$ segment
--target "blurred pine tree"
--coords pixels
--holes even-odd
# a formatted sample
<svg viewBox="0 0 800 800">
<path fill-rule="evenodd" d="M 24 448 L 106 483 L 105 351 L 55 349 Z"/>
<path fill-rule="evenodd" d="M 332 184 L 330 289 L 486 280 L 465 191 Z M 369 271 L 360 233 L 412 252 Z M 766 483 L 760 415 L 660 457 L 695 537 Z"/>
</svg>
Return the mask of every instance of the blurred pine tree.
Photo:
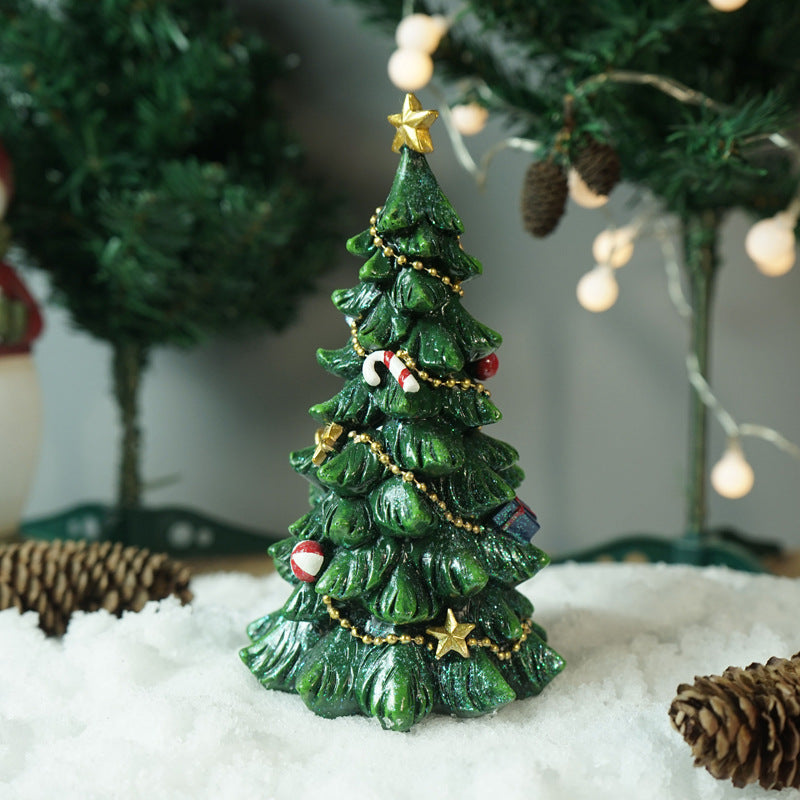
<svg viewBox="0 0 800 800">
<path fill-rule="evenodd" d="M 291 321 L 301 295 L 312 290 L 314 280 L 331 262 L 330 213 L 319 212 L 334 205 L 304 173 L 301 152 L 270 92 L 286 69 L 283 60 L 260 35 L 244 30 L 220 0 L 62 0 L 47 4 L 32 0 L 1 0 L 0 5 L 0 131 L 16 167 L 17 196 L 9 217 L 16 239 L 50 278 L 56 299 L 67 308 L 75 325 L 112 346 L 114 390 L 124 424 L 118 500 L 123 509 L 140 505 L 138 397 L 142 375 L 153 347 L 166 346 L 192 347 L 207 336 L 266 326 L 277 331 Z"/>
</svg>

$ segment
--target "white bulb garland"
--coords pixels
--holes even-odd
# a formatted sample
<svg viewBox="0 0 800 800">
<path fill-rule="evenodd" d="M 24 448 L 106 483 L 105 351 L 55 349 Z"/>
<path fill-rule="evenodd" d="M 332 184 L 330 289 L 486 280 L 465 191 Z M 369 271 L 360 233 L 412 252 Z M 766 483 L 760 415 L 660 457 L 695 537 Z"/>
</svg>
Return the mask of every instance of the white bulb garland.
<svg viewBox="0 0 800 800">
<path fill-rule="evenodd" d="M 406 16 L 400 22 L 396 30 L 395 39 L 399 49 L 406 49 L 415 50 L 429 54 L 433 54 L 438 47 L 441 39 L 446 32 L 448 27 L 446 18 L 439 16 L 430 16 L 426 14 L 418 13 Z"/>
<path fill-rule="evenodd" d="M 434 68 L 433 61 L 427 53 L 421 51 L 408 49 L 398 49 L 392 53 L 388 62 L 387 69 L 390 80 L 398 88 L 407 92 L 417 91 L 427 85 L 432 77 Z"/>
<path fill-rule="evenodd" d="M 693 352 L 686 356 L 686 366 L 689 382 L 704 404 L 715 417 L 727 435 L 729 444 L 723 456 L 712 469 L 711 482 L 714 489 L 723 496 L 733 499 L 745 496 L 753 486 L 754 476 L 752 468 L 744 457 L 739 440 L 744 437 L 759 438 L 770 443 L 800 461 L 800 448 L 774 429 L 756 424 L 739 424 L 722 405 L 701 373 L 697 357 Z M 694 312 L 684 295 L 680 280 L 680 267 L 677 260 L 677 253 L 665 224 L 661 222 L 656 229 L 656 236 L 660 242 L 668 281 L 669 296 L 679 315 L 688 320 Z"/>
<path fill-rule="evenodd" d="M 723 498 L 736 499 L 746 496 L 752 489 L 755 479 L 753 469 L 746 459 L 741 446 L 741 439 L 746 436 L 759 438 L 769 442 L 783 451 L 800 460 L 800 448 L 773 429 L 755 424 L 738 424 L 715 396 L 701 372 L 696 354 L 687 355 L 686 365 L 689 382 L 707 408 L 713 413 L 728 437 L 728 447 L 710 472 L 711 485 Z M 614 269 L 628 262 L 633 253 L 633 243 L 654 215 L 650 212 L 643 214 L 630 224 L 619 228 L 613 227 L 602 232 L 594 239 L 593 254 L 599 263 L 579 280 L 576 291 L 580 304 L 589 311 L 602 312 L 614 305 L 619 291 Z M 652 226 L 655 236 L 660 241 L 668 282 L 669 296 L 680 316 L 687 319 L 694 313 L 683 292 L 677 253 L 665 222 L 659 221 Z"/>
<path fill-rule="evenodd" d="M 416 91 L 427 86 L 433 76 L 434 66 L 431 56 L 438 47 L 449 26 L 448 18 L 438 15 L 431 16 L 419 13 L 404 16 L 397 27 L 395 37 L 398 48 L 389 58 L 387 69 L 390 80 L 398 88 L 405 92 Z"/>
<path fill-rule="evenodd" d="M 463 136 L 471 136 L 480 132 L 485 128 L 489 114 L 488 109 L 476 103 L 455 105 L 450 109 L 452 122 L 457 131 Z"/>
<path fill-rule="evenodd" d="M 619 228 L 601 231 L 594 239 L 592 251 L 595 261 L 599 264 L 606 264 L 616 269 L 621 267 L 628 263 L 634 254 L 634 241 L 638 232 L 635 226 L 630 225 Z"/>
<path fill-rule="evenodd" d="M 432 56 L 449 27 L 450 21 L 444 15 L 406 14 L 400 21 L 395 32 L 395 39 L 398 49 L 393 52 L 388 61 L 387 70 L 391 82 L 402 91 L 417 91 L 427 86 L 433 77 L 434 67 Z M 475 135 L 485 128 L 489 114 L 488 109 L 478 103 L 458 104 L 450 108 L 443 101 L 441 112 L 458 157 L 468 170 L 474 174 L 477 168 L 462 143 L 460 137 Z"/>
<path fill-rule="evenodd" d="M 605 311 L 612 307 L 618 298 L 619 288 L 612 268 L 606 264 L 598 264 L 581 278 L 576 288 L 577 298 L 582 307 L 590 311 L 597 313 Z"/>
<path fill-rule="evenodd" d="M 796 258 L 796 254 L 793 249 L 792 251 L 788 251 L 781 257 L 775 257 L 769 263 L 763 262 L 755 262 L 755 265 L 759 272 L 768 277 L 779 277 L 789 272 L 795 264 Z"/>
<path fill-rule="evenodd" d="M 743 7 L 747 2 L 747 0 L 708 0 L 710 5 L 718 11 L 729 12 L 735 11 Z"/>
<path fill-rule="evenodd" d="M 569 169 L 568 178 L 569 195 L 575 203 L 584 208 L 591 209 L 599 208 L 605 205 L 608 201 L 608 196 L 595 193 L 586 183 L 574 167 Z"/>
<path fill-rule="evenodd" d="M 795 262 L 796 254 L 796 240 L 794 229 L 797 222 L 797 215 L 793 204 L 792 208 L 757 222 L 749 229 L 745 239 L 745 249 L 748 255 L 755 263 L 758 269 L 765 275 L 774 276 L 782 275 L 789 271 Z"/>
<path fill-rule="evenodd" d="M 745 458 L 739 442 L 732 439 L 722 457 L 712 468 L 710 476 L 712 486 L 720 495 L 729 499 L 740 499 L 750 492 L 754 484 L 754 473 L 752 468 Z"/>
</svg>

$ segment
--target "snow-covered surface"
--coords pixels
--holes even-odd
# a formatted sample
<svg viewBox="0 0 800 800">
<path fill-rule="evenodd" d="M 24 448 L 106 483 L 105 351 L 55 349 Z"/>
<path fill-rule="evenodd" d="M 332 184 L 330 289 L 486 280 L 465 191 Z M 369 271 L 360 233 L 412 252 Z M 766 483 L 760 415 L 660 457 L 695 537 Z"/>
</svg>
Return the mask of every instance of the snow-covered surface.
<svg viewBox="0 0 800 800">
<path fill-rule="evenodd" d="M 289 593 L 280 578 L 222 574 L 197 578 L 192 608 L 168 600 L 118 620 L 104 613 L 78 615 L 61 641 L 44 639 L 32 614 L 0 613 L 0 797 L 4 800 L 155 800 L 322 797 L 326 799 L 523 798 L 534 800 L 744 798 L 776 796 L 754 787 L 741 791 L 693 767 L 689 748 L 671 727 L 667 711 L 678 683 L 776 655 L 789 656 L 800 648 L 800 581 L 711 569 L 630 565 L 569 566 L 551 566 L 522 588 L 534 599 L 537 620 L 548 629 L 551 644 L 567 658 L 568 668 L 537 698 L 513 703 L 491 716 L 467 721 L 433 715 L 406 734 L 384 732 L 375 721 L 357 717 L 329 721 L 315 717 L 295 695 L 264 691 L 237 658 L 247 622 L 278 607 Z"/>
</svg>

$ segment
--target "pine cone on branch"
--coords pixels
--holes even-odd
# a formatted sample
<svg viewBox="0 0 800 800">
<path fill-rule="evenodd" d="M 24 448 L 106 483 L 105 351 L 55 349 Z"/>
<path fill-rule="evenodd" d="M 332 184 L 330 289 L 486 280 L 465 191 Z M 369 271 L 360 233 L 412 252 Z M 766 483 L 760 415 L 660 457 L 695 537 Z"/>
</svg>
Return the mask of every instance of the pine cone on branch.
<svg viewBox="0 0 800 800">
<path fill-rule="evenodd" d="M 581 143 L 574 159 L 572 165 L 589 188 L 596 194 L 607 197 L 619 181 L 621 172 L 621 164 L 618 154 L 610 144 L 600 142 L 593 137 L 586 135 Z"/>
<path fill-rule="evenodd" d="M 765 665 L 754 663 L 745 669 L 730 667 L 720 676 L 697 677 L 693 685 L 681 684 L 669 712 L 673 725 L 692 748 L 696 766 L 703 766 L 716 778 L 729 779 L 739 788 L 758 781 L 764 789 L 800 788 L 800 652 L 790 659 L 773 657 Z"/>
<path fill-rule="evenodd" d="M 521 194 L 521 210 L 524 229 L 534 237 L 543 237 L 549 235 L 557 226 L 563 214 L 568 193 L 567 177 L 562 167 L 550 159 L 532 163 L 526 171 Z"/>
<path fill-rule="evenodd" d="M 164 553 L 154 554 L 147 550 L 111 542 L 93 543 L 70 541 L 39 542 L 27 541 L 0 546 L 0 610 L 15 607 L 20 611 L 35 610 L 39 615 L 39 625 L 49 635 L 62 635 L 74 610 L 93 611 L 103 608 L 119 616 L 125 610 L 140 611 L 149 600 L 160 600 L 173 593 L 185 604 L 193 597 L 188 587 L 191 575 L 189 568 L 171 559 Z"/>
</svg>

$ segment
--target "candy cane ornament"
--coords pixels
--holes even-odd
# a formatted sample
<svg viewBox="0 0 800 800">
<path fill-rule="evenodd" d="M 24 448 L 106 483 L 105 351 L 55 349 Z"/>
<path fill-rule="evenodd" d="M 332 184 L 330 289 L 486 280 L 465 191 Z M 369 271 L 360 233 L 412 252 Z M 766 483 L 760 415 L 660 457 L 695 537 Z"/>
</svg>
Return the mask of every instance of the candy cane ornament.
<svg viewBox="0 0 800 800">
<path fill-rule="evenodd" d="M 418 392 L 420 387 L 416 379 L 400 358 L 392 350 L 378 350 L 367 355 L 362 366 L 362 374 L 366 383 L 371 386 L 377 386 L 382 382 L 375 365 L 380 362 L 384 364 L 392 375 L 397 381 L 404 392 L 411 393 Z"/>
</svg>

